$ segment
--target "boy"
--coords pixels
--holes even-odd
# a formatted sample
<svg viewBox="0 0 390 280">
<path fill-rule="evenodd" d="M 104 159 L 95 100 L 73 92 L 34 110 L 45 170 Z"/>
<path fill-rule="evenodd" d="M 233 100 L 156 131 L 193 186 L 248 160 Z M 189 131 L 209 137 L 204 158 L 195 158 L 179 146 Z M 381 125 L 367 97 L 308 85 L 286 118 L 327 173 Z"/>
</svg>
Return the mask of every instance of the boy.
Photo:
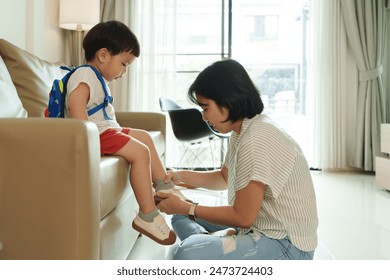
<svg viewBox="0 0 390 280">
<path fill-rule="evenodd" d="M 86 111 L 103 102 L 105 96 L 103 88 L 94 71 L 89 67 L 81 67 L 74 72 L 69 79 L 67 86 L 65 117 L 93 121 L 97 126 L 100 134 L 101 154 L 123 156 L 131 166 L 130 181 L 140 208 L 139 212 L 132 224 L 133 228 L 149 237 L 160 244 L 167 245 L 173 244 L 176 239 L 175 233 L 169 228 L 164 219 L 156 207 L 153 196 L 152 181 L 156 186 L 156 190 L 171 191 L 174 186 L 172 182 L 165 183 L 162 179 L 167 175 L 159 157 L 151 137 L 146 131 L 121 127 L 116 120 L 114 107 L 110 103 L 103 109 L 89 116 Z M 126 69 L 140 54 L 140 46 L 136 37 L 123 22 L 109 21 L 97 24 L 86 35 L 83 42 L 87 64 L 95 68 L 100 72 L 106 82 L 111 82 L 119 78 L 126 73 Z M 106 86 L 108 93 L 110 88 Z"/>
</svg>

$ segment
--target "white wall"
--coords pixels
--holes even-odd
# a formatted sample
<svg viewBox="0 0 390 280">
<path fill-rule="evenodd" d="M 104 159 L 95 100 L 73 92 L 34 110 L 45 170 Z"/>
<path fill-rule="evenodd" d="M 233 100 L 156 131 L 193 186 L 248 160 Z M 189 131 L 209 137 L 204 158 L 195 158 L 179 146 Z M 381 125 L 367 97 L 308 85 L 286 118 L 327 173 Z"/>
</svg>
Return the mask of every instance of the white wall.
<svg viewBox="0 0 390 280">
<path fill-rule="evenodd" d="M 0 37 L 36 55 L 41 58 L 51 62 L 55 62 L 64 61 L 65 55 L 65 32 L 58 27 L 59 7 L 59 0 L 0 0 Z"/>
</svg>

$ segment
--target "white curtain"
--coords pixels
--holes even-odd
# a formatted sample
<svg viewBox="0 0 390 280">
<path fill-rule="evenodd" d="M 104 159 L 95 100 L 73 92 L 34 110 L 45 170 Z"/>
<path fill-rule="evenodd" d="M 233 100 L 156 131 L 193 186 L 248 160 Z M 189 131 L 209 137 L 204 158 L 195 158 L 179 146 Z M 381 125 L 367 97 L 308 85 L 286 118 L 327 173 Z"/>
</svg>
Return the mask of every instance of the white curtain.
<svg viewBox="0 0 390 280">
<path fill-rule="evenodd" d="M 383 69 L 383 58 L 385 38 L 386 18 L 386 14 L 384 5 L 385 0 L 342 0 L 341 5 L 349 42 L 356 60 L 359 71 L 359 77 L 357 103 L 357 114 L 355 143 L 354 147 L 355 153 L 353 160 L 353 165 L 364 170 L 375 171 L 375 157 L 380 154 L 380 124 L 386 121 L 386 108 L 384 86 L 382 77 Z"/>
<path fill-rule="evenodd" d="M 102 22 L 115 19 L 115 0 L 100 0 L 100 19 Z"/>
<path fill-rule="evenodd" d="M 387 122 L 389 122 L 390 120 L 390 79 L 389 75 L 390 71 L 390 23 L 390 2 L 389 0 L 387 5 L 388 5 L 386 9 L 386 24 L 387 22 L 386 30 L 386 34 L 387 34 L 386 38 L 384 60 L 384 77 L 388 77 L 388 78 L 384 80 L 385 86 L 385 92 L 388 94 L 385 94 L 386 101 L 387 107 Z"/>
<path fill-rule="evenodd" d="M 115 100 L 114 105 L 118 111 L 156 111 L 160 112 L 159 101 L 159 97 L 167 94 L 168 92 L 173 91 L 176 85 L 175 75 L 176 59 L 175 54 L 176 40 L 175 36 L 176 32 L 176 0 L 115 0 L 115 19 L 119 20 L 128 25 L 138 38 L 141 46 L 141 55 L 130 68 L 127 75 L 110 86 L 112 90 Z"/>
<path fill-rule="evenodd" d="M 354 94 L 356 88 L 353 81 L 357 81 L 356 67 L 349 53 L 345 29 L 342 17 L 340 4 L 339 0 L 312 0 L 313 37 L 312 86 L 308 98 L 309 115 L 313 116 L 310 125 L 310 142 L 313 146 L 308 160 L 313 167 L 324 169 L 336 169 L 347 168 L 350 164 L 350 159 L 353 152 L 350 148 L 353 138 L 354 119 L 356 98 Z"/>
</svg>

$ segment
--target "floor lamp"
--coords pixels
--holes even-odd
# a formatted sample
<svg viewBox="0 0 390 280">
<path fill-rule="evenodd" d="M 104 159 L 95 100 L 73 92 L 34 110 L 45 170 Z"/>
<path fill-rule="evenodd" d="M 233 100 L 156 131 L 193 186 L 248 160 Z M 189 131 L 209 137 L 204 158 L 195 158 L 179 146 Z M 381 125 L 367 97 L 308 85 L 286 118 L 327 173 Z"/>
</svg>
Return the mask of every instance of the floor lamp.
<svg viewBox="0 0 390 280">
<path fill-rule="evenodd" d="M 64 29 L 69 30 L 70 34 L 71 64 L 73 66 L 78 66 L 85 63 L 84 52 L 82 47 L 82 43 L 85 32 L 90 29 L 99 22 L 100 12 L 100 0 L 60 0 L 59 15 L 59 26 Z"/>
</svg>

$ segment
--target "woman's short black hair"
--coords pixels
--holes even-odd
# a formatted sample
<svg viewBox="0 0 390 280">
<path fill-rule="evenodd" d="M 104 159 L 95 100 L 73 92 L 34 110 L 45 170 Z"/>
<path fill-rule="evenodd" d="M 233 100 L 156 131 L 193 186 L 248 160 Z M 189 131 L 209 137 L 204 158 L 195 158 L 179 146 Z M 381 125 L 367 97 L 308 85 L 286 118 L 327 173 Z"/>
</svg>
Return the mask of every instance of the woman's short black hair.
<svg viewBox="0 0 390 280">
<path fill-rule="evenodd" d="M 138 58 L 140 54 L 140 45 L 137 38 L 131 30 L 124 24 L 118 21 L 107 21 L 99 23 L 89 30 L 85 37 L 83 41 L 83 46 L 85 53 L 85 57 L 86 61 L 91 61 L 94 57 L 97 51 L 102 48 L 107 48 L 111 55 L 115 55 L 119 54 L 123 52 L 129 52 Z"/>
<path fill-rule="evenodd" d="M 213 100 L 219 106 L 228 108 L 230 112 L 229 116 L 227 120 L 234 122 L 240 119 L 247 118 L 252 118 L 263 111 L 264 106 L 260 96 L 260 93 L 249 76 L 247 72 L 241 64 L 234 60 L 230 59 L 216 62 L 204 69 L 197 77 L 188 90 L 188 97 L 192 103 L 200 105 L 195 95 L 199 95 L 205 98 Z"/>
</svg>

